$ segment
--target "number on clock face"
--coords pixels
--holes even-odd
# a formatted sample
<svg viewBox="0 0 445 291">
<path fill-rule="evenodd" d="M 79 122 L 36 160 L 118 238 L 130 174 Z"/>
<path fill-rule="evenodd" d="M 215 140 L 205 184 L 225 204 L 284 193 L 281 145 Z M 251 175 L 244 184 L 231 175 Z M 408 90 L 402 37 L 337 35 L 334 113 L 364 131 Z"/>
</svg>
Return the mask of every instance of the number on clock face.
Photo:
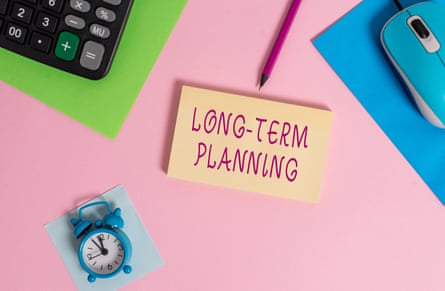
<svg viewBox="0 0 445 291">
<path fill-rule="evenodd" d="M 106 232 L 97 232 L 86 241 L 85 242 L 82 251 L 82 256 L 86 266 L 94 273 L 104 275 L 113 273 L 122 265 L 125 254 L 120 241 L 117 237 L 110 233 Z"/>
</svg>

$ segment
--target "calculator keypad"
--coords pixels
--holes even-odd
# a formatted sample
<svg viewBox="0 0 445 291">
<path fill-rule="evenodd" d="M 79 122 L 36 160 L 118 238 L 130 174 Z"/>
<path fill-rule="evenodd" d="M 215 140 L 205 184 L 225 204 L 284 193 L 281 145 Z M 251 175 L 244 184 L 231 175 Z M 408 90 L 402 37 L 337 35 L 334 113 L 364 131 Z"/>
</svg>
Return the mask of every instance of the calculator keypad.
<svg viewBox="0 0 445 291">
<path fill-rule="evenodd" d="M 91 79 L 100 79 L 108 72 L 132 4 L 132 0 L 0 0 L 0 47 L 4 48 L 54 67 Z"/>
</svg>

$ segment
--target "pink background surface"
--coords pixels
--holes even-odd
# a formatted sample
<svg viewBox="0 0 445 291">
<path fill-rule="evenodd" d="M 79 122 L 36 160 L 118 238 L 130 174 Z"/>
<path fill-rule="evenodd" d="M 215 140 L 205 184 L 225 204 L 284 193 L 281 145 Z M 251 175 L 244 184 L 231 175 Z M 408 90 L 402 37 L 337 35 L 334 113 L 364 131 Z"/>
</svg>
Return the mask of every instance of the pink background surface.
<svg viewBox="0 0 445 291">
<path fill-rule="evenodd" d="M 303 2 L 273 75 L 261 92 L 255 88 L 261 68 L 289 0 L 247 0 L 189 0 L 183 14 L 116 140 L 110 140 L 5 84 L 0 83 L 0 190 L 0 225 L 3 232 L 1 242 L 3 262 L 0 267 L 2 290 L 74 290 L 74 285 L 44 228 L 46 224 L 82 202 L 120 184 L 124 185 L 165 261 L 163 267 L 128 286 L 124 290 L 444 290 L 445 255 L 444 208 L 338 78 L 311 44 L 310 39 L 357 4 L 357 0 L 329 1 L 315 0 Z M 165 175 L 180 87 L 182 83 L 248 95 L 332 109 L 335 115 L 320 204 L 309 204 L 171 179 Z"/>
</svg>

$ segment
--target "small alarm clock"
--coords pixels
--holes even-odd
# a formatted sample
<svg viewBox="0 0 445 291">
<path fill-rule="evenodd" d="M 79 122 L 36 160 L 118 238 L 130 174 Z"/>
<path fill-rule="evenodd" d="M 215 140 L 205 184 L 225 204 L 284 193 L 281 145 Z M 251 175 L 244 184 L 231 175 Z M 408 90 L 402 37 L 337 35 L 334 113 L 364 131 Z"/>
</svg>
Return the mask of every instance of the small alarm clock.
<svg viewBox="0 0 445 291">
<path fill-rule="evenodd" d="M 133 270 L 128 264 L 132 253 L 132 246 L 128 237 L 122 230 L 124 222 L 121 216 L 121 208 L 116 208 L 113 212 L 109 203 L 105 201 L 100 201 L 87 204 L 83 206 L 79 209 L 79 218 L 74 218 L 70 220 L 74 228 L 74 235 L 76 239 L 82 237 L 78 249 L 78 258 L 81 266 L 88 274 L 88 281 L 92 283 L 98 278 L 106 279 L 114 276 L 121 272 L 128 274 Z M 94 229 L 92 222 L 87 220 L 82 220 L 82 212 L 87 208 L 93 207 L 103 205 L 108 209 L 108 214 L 101 220 L 97 220 L 94 224 Z"/>
</svg>

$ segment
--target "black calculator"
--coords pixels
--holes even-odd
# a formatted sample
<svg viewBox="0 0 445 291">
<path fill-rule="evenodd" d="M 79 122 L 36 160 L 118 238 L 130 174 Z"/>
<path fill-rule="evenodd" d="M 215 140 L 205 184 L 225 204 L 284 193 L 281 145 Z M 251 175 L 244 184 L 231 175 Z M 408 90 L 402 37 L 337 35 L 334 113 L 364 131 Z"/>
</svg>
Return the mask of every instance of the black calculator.
<svg viewBox="0 0 445 291">
<path fill-rule="evenodd" d="M 95 80 L 102 78 L 108 73 L 131 8 L 132 0 L 0 0 L 0 46 L 11 51 L 65 71 L 84 77 Z"/>
</svg>

